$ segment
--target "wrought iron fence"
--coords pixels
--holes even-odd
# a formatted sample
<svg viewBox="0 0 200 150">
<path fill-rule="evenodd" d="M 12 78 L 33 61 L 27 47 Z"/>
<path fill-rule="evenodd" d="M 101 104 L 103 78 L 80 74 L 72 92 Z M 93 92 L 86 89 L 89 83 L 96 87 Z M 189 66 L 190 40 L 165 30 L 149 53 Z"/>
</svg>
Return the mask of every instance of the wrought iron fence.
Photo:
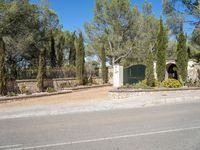
<svg viewBox="0 0 200 150">
<path fill-rule="evenodd" d="M 53 68 L 47 67 L 46 71 L 45 76 L 46 79 L 61 78 L 75 78 L 76 76 L 76 70 L 74 66 L 66 66 L 68 67 L 57 68 Z M 37 77 L 37 72 L 38 72 L 37 68 L 27 68 L 25 69 L 19 69 L 16 71 L 16 75 L 13 75 L 13 73 L 9 73 L 9 79 L 25 80 L 28 79 L 36 79 Z M 90 76 L 95 77 L 99 77 L 99 68 L 95 68 L 93 71 L 89 70 L 86 67 L 86 73 L 88 77 Z"/>
<path fill-rule="evenodd" d="M 49 79 L 56 78 L 72 78 L 76 77 L 76 75 L 75 68 L 71 67 L 67 67 L 63 68 L 57 68 L 51 69 L 53 68 L 48 68 L 46 69 L 45 78 Z M 21 69 L 17 70 L 17 78 L 18 80 L 31 79 L 35 79 L 37 78 L 37 74 L 38 70 L 34 68 L 29 68 L 27 69 Z"/>
</svg>

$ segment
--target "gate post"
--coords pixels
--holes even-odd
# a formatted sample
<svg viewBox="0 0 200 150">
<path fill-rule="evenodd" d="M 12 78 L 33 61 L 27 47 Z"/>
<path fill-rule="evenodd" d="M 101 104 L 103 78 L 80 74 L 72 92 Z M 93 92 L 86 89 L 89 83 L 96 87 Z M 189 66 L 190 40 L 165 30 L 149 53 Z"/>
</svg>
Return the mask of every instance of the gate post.
<svg viewBox="0 0 200 150">
<path fill-rule="evenodd" d="M 118 65 L 114 65 L 113 68 L 113 86 L 115 87 L 119 87 L 123 86 L 123 66 Z"/>
</svg>

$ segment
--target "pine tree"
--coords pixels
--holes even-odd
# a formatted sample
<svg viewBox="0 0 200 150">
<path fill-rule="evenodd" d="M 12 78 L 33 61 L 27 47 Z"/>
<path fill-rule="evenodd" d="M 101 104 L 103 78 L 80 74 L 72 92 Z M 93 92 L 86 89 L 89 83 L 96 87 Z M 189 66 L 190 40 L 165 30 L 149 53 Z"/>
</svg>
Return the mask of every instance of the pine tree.
<svg viewBox="0 0 200 150">
<path fill-rule="evenodd" d="M 51 43 L 50 56 L 50 65 L 52 68 L 56 67 L 56 57 L 55 44 L 55 40 L 53 35 L 51 32 Z"/>
<path fill-rule="evenodd" d="M 183 23 L 182 23 L 180 28 L 180 32 L 177 38 L 177 43 L 178 41 L 177 48 L 177 68 L 179 79 L 183 79 L 181 80 L 186 81 L 187 77 L 187 73 L 188 59 L 187 49 L 186 42 L 187 39 L 185 33 L 184 35 L 183 27 Z"/>
<path fill-rule="evenodd" d="M 76 51 L 75 44 L 76 36 L 76 32 L 75 32 L 71 35 L 69 45 L 70 52 L 69 53 L 69 64 L 75 66 L 76 64 Z"/>
<path fill-rule="evenodd" d="M 46 62 L 45 58 L 46 54 L 46 48 L 42 48 L 40 53 L 39 60 L 38 72 L 37 77 L 37 85 L 39 92 L 45 91 L 44 90 L 44 79 L 46 72 Z"/>
<path fill-rule="evenodd" d="M 106 65 L 106 55 L 104 46 L 102 46 L 100 51 L 101 65 L 102 77 L 103 83 L 107 83 L 108 81 L 108 71 Z"/>
<path fill-rule="evenodd" d="M 5 44 L 2 38 L 0 38 L 0 95 L 5 95 L 7 94 L 6 81 L 6 75 L 5 60 Z"/>
<path fill-rule="evenodd" d="M 84 64 L 85 66 L 85 59 L 84 61 L 85 56 L 84 47 L 84 41 L 83 36 L 81 31 L 79 34 L 79 36 L 75 43 L 76 53 L 76 77 L 79 82 L 79 85 L 81 85 L 85 84 L 85 69 Z"/>
<path fill-rule="evenodd" d="M 166 32 L 164 29 L 163 25 L 163 21 L 161 17 L 160 22 L 160 29 L 157 39 L 157 65 L 156 69 L 158 81 L 162 81 L 161 82 L 165 79 L 166 63 L 166 57 L 167 41 L 168 43 Z"/>
<path fill-rule="evenodd" d="M 153 59 L 153 55 L 151 51 L 149 51 L 148 54 L 146 61 L 146 72 L 145 72 L 147 83 L 148 86 L 153 87 L 154 85 L 154 79 L 155 81 L 154 74 Z"/>
</svg>

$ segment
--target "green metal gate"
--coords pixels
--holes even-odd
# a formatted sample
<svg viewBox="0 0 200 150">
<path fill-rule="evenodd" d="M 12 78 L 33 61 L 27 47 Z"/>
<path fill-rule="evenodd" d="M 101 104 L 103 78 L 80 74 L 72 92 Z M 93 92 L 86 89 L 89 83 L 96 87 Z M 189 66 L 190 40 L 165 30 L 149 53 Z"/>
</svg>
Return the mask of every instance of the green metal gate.
<svg viewBox="0 0 200 150">
<path fill-rule="evenodd" d="M 134 84 L 139 82 L 140 81 L 145 79 L 145 72 L 146 66 L 144 65 L 134 65 L 132 66 L 131 66 L 127 68 L 124 69 L 124 85 L 127 84 Z"/>
</svg>

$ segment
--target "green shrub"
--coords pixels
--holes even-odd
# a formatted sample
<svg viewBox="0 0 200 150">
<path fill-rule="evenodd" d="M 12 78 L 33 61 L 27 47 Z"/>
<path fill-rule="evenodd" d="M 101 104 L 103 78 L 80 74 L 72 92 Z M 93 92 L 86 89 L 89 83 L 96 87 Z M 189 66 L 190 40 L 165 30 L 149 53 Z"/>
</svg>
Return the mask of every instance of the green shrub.
<svg viewBox="0 0 200 150">
<path fill-rule="evenodd" d="M 195 82 L 195 87 L 200 87 L 200 80 L 199 80 Z"/>
<path fill-rule="evenodd" d="M 28 90 L 27 90 L 25 94 L 28 95 L 32 95 L 32 92 Z"/>
<path fill-rule="evenodd" d="M 61 83 L 60 86 L 61 89 L 68 88 L 72 86 L 69 82 L 63 82 L 65 83 Z"/>
<path fill-rule="evenodd" d="M 54 88 L 50 87 L 48 87 L 46 91 L 46 92 L 51 93 L 57 92 L 56 91 Z"/>
<path fill-rule="evenodd" d="M 28 92 L 27 86 L 25 84 L 22 84 L 21 88 L 20 86 L 20 90 L 21 94 L 24 94 Z"/>
<path fill-rule="evenodd" d="M 162 82 L 161 82 L 157 80 L 155 80 L 154 84 L 155 82 L 155 87 L 159 87 L 157 88 L 162 87 Z"/>
<path fill-rule="evenodd" d="M 147 80 L 143 80 L 138 83 L 134 85 L 134 88 L 139 89 L 145 89 L 150 88 L 147 84 Z"/>
<path fill-rule="evenodd" d="M 182 83 L 181 85 L 180 81 L 173 79 L 168 79 L 162 82 L 162 86 L 168 88 L 178 88 L 182 87 Z"/>
<path fill-rule="evenodd" d="M 200 87 L 200 80 L 195 80 L 195 81 L 191 79 L 189 80 L 187 80 L 185 84 L 186 86 L 191 87 Z"/>
<path fill-rule="evenodd" d="M 8 92 L 7 95 L 7 97 L 12 97 L 17 96 L 17 93 L 12 92 Z"/>
</svg>

